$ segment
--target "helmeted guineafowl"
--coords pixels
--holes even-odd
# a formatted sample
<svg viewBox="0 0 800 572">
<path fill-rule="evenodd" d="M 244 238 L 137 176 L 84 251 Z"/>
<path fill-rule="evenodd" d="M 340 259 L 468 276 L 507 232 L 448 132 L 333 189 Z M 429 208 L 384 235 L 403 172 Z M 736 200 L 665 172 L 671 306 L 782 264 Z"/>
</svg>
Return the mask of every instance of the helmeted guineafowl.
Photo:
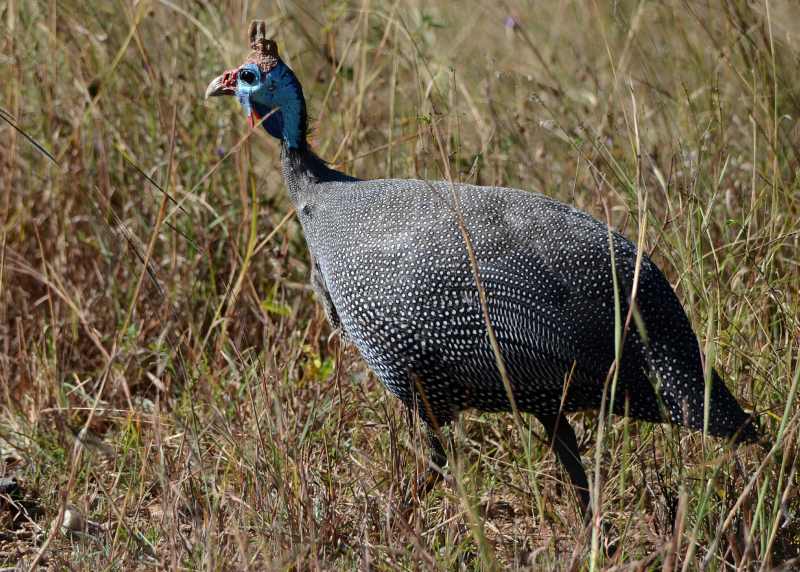
<svg viewBox="0 0 800 572">
<path fill-rule="evenodd" d="M 301 85 L 292 71 L 282 62 L 263 22 L 252 22 L 250 32 L 251 54 L 242 65 L 211 81 L 205 96 L 235 95 L 253 122 L 262 120 L 267 132 L 281 141 L 283 172 L 289 195 L 297 211 L 312 258 L 312 282 L 333 324 L 342 329 L 387 388 L 433 427 L 446 425 L 462 410 L 508 411 L 512 406 L 490 337 L 493 332 L 516 407 L 541 421 L 585 508 L 588 502 L 587 480 L 578 452 L 575 435 L 563 413 L 600 408 L 605 381 L 615 360 L 615 290 L 612 268 L 616 268 L 621 315 L 626 317 L 633 289 L 637 253 L 634 244 L 587 214 L 537 193 L 513 189 L 417 180 L 359 180 L 330 168 L 308 147 L 306 106 Z M 666 421 L 702 430 L 704 423 L 704 374 L 697 339 L 668 281 L 647 256 L 642 256 L 635 302 L 642 327 L 631 327 L 624 338 L 614 402 L 614 412 L 650 422 Z M 712 435 L 745 441 L 755 440 L 759 432 L 715 371 L 711 378 L 708 430 Z M 429 431 L 435 465 L 447 461 L 435 432 Z"/>
</svg>

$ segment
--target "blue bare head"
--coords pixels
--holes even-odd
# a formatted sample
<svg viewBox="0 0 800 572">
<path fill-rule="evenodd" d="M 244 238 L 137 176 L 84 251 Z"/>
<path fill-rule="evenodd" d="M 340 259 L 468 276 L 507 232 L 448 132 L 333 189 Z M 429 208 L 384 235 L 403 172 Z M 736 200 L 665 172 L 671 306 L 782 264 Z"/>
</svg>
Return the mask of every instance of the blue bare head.
<svg viewBox="0 0 800 572">
<path fill-rule="evenodd" d="M 305 102 L 301 86 L 294 73 L 278 56 L 277 46 L 274 41 L 266 37 L 266 24 L 262 21 L 254 21 L 250 28 L 250 44 L 253 51 L 244 63 L 238 68 L 227 71 L 212 81 L 207 88 L 206 97 L 226 95 L 235 95 L 239 101 L 252 124 L 263 121 L 263 125 L 269 134 L 281 140 L 288 149 L 303 149 L 306 145 L 307 119 Z"/>
</svg>

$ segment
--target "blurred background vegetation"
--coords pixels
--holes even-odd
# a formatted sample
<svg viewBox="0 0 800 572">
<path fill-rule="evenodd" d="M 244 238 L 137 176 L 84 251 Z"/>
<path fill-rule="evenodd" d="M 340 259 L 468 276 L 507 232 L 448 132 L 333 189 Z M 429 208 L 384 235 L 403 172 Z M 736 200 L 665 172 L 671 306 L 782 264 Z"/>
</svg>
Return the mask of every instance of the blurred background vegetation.
<svg viewBox="0 0 800 572">
<path fill-rule="evenodd" d="M 0 454 L 0 478 L 17 480 L 13 492 L 0 497 L 0 566 L 43 564 L 55 569 L 328 569 L 628 568 L 746 570 L 790 565 L 800 549 L 797 459 L 800 314 L 800 131 L 800 6 L 792 0 L 563 0 L 500 2 L 428 0 L 290 1 L 117 0 L 109 2 L 0 0 Z M 457 180 L 535 190 L 587 210 L 641 244 L 665 272 L 679 294 L 707 352 L 741 402 L 758 411 L 777 444 L 770 452 L 753 447 L 731 451 L 721 443 L 680 429 L 617 420 L 601 443 L 595 443 L 596 414 L 576 415 L 585 459 L 598 460 L 603 486 L 602 526 L 584 530 L 560 470 L 530 420 L 521 436 L 506 415 L 467 414 L 453 431 L 462 486 L 444 485 L 403 515 L 403 496 L 424 461 L 418 433 L 357 355 L 330 332 L 306 284 L 309 272 L 305 245 L 280 179 L 278 142 L 250 128 L 234 101 L 203 102 L 205 85 L 248 53 L 245 35 L 250 18 L 269 19 L 283 57 L 304 84 L 316 151 L 336 167 L 361 177 L 444 178 L 445 162 Z M 62 534 L 58 526 L 63 513 L 84 515 L 91 526 Z M 435 147 L 434 125 L 445 135 L 446 158 Z M 533 459 L 525 459 L 523 439 L 531 441 Z"/>
</svg>

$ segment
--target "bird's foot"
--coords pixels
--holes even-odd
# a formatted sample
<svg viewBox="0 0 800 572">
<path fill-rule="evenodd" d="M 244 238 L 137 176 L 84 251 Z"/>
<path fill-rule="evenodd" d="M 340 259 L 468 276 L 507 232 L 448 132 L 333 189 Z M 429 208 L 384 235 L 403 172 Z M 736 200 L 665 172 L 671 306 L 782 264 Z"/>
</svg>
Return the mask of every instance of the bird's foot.
<svg viewBox="0 0 800 572">
<path fill-rule="evenodd" d="M 616 558 L 620 546 L 620 535 L 616 525 L 607 519 L 601 519 L 599 523 L 599 537 L 601 548 L 606 558 Z M 593 527 L 596 525 L 591 506 L 584 515 L 584 531 L 591 537 Z"/>
<path fill-rule="evenodd" d="M 401 507 L 401 514 L 403 519 L 408 520 L 411 514 L 420 501 L 424 499 L 427 495 L 444 477 L 440 470 L 429 467 L 426 471 L 415 480 L 407 489 Z"/>
<path fill-rule="evenodd" d="M 440 469 L 431 467 L 426 470 L 425 473 L 418 478 L 415 485 L 415 495 L 417 499 L 423 499 L 444 477 Z"/>
</svg>

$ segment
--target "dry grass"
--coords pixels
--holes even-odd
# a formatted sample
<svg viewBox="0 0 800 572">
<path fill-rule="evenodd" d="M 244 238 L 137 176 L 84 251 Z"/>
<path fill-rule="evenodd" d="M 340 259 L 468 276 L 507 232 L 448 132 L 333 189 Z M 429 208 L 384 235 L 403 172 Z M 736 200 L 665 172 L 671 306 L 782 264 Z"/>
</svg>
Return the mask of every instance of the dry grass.
<svg viewBox="0 0 800 572">
<path fill-rule="evenodd" d="M 0 565 L 42 563 L 54 569 L 487 569 L 504 567 L 573 569 L 754 570 L 789 564 L 800 548 L 797 460 L 800 314 L 800 132 L 799 6 L 791 0 L 563 1 L 504 3 L 385 0 L 216 4 L 183 0 L 102 2 L 1 0 L 0 251 L 0 477 L 17 477 L 21 492 L 0 499 Z M 538 190 L 604 217 L 651 253 L 675 286 L 706 348 L 740 401 L 760 411 L 776 446 L 768 453 L 755 446 L 731 451 L 720 442 L 677 429 L 615 419 L 597 444 L 598 416 L 576 415 L 586 463 L 602 478 L 602 527 L 583 531 L 558 465 L 534 435 L 540 429 L 527 418 L 521 435 L 508 415 L 465 415 L 453 432 L 459 486 L 442 485 L 404 520 L 400 503 L 425 454 L 415 428 L 352 350 L 332 338 L 306 284 L 309 271 L 304 244 L 280 180 L 277 143 L 250 130 L 233 101 L 206 107 L 201 97 L 208 80 L 243 56 L 245 23 L 252 17 L 273 18 L 281 51 L 304 83 L 320 155 L 358 176 L 444 178 Z M 56 528 L 67 502 L 96 524 L 87 533 L 64 537 Z M 441 133 L 448 166 L 438 151 L 431 124 Z"/>
</svg>

